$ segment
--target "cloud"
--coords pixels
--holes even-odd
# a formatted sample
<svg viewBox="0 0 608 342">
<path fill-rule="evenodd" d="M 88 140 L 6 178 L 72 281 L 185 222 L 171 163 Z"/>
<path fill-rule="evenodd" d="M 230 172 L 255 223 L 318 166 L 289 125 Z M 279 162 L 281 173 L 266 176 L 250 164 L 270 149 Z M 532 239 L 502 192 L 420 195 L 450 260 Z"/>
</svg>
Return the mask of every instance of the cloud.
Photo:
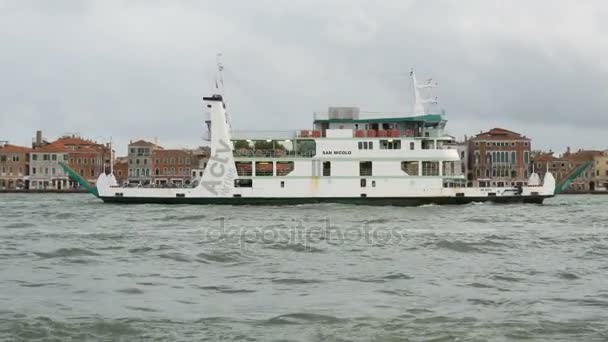
<svg viewBox="0 0 608 342">
<path fill-rule="evenodd" d="M 459 136 L 497 125 L 518 130 L 533 138 L 535 146 L 560 150 L 566 145 L 604 148 L 602 127 L 608 125 L 604 96 L 608 88 L 607 26 L 603 19 L 608 11 L 608 5 L 601 2 L 549 1 L 414 1 L 312 0 L 270 1 L 12 1 L 0 1 L 0 139 L 27 144 L 36 129 L 43 129 L 49 138 L 71 131 L 91 137 L 112 137 L 123 150 L 129 138 L 157 138 L 167 146 L 197 146 L 203 131 L 201 97 L 212 91 L 216 53 L 223 52 L 228 103 L 237 129 L 284 130 L 310 127 L 311 113 L 333 105 L 355 105 L 367 110 L 406 111 L 409 107 L 407 71 L 414 65 L 421 78 L 432 77 L 440 82 L 437 94 L 448 115 L 450 132 Z"/>
</svg>

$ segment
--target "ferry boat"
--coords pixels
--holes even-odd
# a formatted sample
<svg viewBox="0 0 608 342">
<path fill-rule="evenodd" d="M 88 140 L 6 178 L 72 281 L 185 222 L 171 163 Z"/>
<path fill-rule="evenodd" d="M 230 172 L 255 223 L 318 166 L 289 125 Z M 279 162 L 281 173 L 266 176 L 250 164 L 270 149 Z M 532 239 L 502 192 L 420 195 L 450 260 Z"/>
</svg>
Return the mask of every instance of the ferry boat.
<svg viewBox="0 0 608 342">
<path fill-rule="evenodd" d="M 92 192 L 106 203 L 218 204 L 233 205 L 286 205 L 328 202 L 367 205 L 415 206 L 429 204 L 464 204 L 474 202 L 517 203 L 542 203 L 544 199 L 554 197 L 555 179 L 550 173 L 546 173 L 542 182 L 534 172 L 525 185 L 512 187 L 467 187 L 467 181 L 461 170 L 460 153 L 448 143 L 454 139 L 443 132 L 447 122 L 444 114 L 429 112 L 427 102 L 420 94 L 425 85 L 418 85 L 413 70 L 410 74 L 413 86 L 413 114 L 367 115 L 356 108 L 333 107 L 323 114 L 315 114 L 313 129 L 299 131 L 278 137 L 270 134 L 247 137 L 240 137 L 233 132 L 223 96 L 219 95 L 204 97 L 205 120 L 209 133 L 211 155 L 203 174 L 188 187 L 174 188 L 132 187 L 118 186 L 113 173 L 100 175 Z"/>
</svg>

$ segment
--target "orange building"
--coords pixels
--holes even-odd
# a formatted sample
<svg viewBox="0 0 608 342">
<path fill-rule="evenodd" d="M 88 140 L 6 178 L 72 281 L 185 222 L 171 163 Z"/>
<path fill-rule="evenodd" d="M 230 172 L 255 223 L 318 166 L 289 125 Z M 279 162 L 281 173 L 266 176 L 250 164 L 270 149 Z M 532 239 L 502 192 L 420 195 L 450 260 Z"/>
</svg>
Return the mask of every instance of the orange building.
<svg viewBox="0 0 608 342">
<path fill-rule="evenodd" d="M 157 185 L 171 183 L 180 184 L 189 183 L 192 177 L 191 174 L 191 170 L 198 167 L 195 163 L 195 156 L 192 150 L 180 149 L 155 149 L 152 153 L 152 182 Z"/>
<path fill-rule="evenodd" d="M 27 178 L 29 174 L 29 156 L 30 148 L 13 145 L 6 143 L 0 143 L 0 190 L 18 190 L 27 188 Z"/>
<path fill-rule="evenodd" d="M 489 186 L 496 186 L 500 187 L 507 186 L 526 185 L 529 174 L 531 143 L 530 139 L 520 134 L 501 128 L 494 128 L 486 132 L 482 132 L 469 140 L 469 165 L 470 175 L 473 185 L 482 187 Z"/>
<path fill-rule="evenodd" d="M 129 162 L 129 158 L 127 157 L 117 157 L 114 162 L 113 169 L 114 175 L 119 185 L 121 185 L 125 184 L 128 180 Z"/>
<path fill-rule="evenodd" d="M 69 155 L 69 159 L 68 166 L 91 184 L 95 183 L 101 173 L 108 172 L 111 161 L 111 153 L 109 145 L 100 144 L 94 141 L 84 139 L 74 135 L 61 137 L 51 144 L 63 147 Z M 75 187 L 79 186 L 74 181 L 70 180 L 70 187 Z"/>
</svg>

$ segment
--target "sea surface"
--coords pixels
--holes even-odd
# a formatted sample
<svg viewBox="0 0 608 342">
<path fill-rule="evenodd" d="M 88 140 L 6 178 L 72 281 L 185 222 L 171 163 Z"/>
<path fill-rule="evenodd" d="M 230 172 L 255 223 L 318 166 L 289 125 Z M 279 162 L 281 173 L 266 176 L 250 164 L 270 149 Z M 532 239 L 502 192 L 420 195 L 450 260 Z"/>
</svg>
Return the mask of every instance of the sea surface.
<svg viewBox="0 0 608 342">
<path fill-rule="evenodd" d="M 482 341 L 608 341 L 608 196 L 558 196 L 541 206 L 477 204 L 461 206 L 426 206 L 413 208 L 322 205 L 267 207 L 132 205 L 109 205 L 85 194 L 0 194 L 0 341 Z"/>
</svg>

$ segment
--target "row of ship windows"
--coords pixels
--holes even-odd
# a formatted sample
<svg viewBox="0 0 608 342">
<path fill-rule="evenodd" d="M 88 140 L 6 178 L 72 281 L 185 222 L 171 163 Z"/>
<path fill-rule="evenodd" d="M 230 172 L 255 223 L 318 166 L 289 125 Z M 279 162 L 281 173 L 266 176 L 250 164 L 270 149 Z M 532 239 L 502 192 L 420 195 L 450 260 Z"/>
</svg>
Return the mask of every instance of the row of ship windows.
<svg viewBox="0 0 608 342">
<path fill-rule="evenodd" d="M 392 140 L 379 140 L 379 146 L 381 150 L 387 149 L 390 150 L 397 150 L 401 149 L 401 140 Z M 374 150 L 374 141 L 359 141 L 358 144 L 358 150 Z M 410 145 L 410 150 L 415 150 L 415 143 L 410 141 L 409 147 Z"/>
<path fill-rule="evenodd" d="M 460 162 L 450 161 L 443 162 L 443 168 L 440 174 L 440 161 L 401 161 L 401 170 L 411 176 L 438 176 L 442 175 L 447 176 L 452 176 L 461 174 Z M 252 176 L 255 168 L 255 176 L 286 176 L 294 170 L 294 162 L 278 162 L 274 163 L 270 161 L 259 161 L 254 164 L 251 162 L 236 162 L 237 176 Z M 361 161 L 359 164 L 359 176 L 373 176 L 373 161 Z M 326 177 L 332 176 L 332 161 L 322 161 L 321 176 Z"/>
<path fill-rule="evenodd" d="M 176 159 L 177 158 L 166 158 L 162 160 L 164 164 L 176 164 L 177 160 L 177 164 L 181 164 L 190 165 L 191 163 L 191 159 L 189 158 L 183 158 L 185 159 L 180 158 Z M 134 164 L 134 160 L 135 160 L 135 164 L 138 165 L 141 163 L 144 165 L 148 165 L 148 159 L 145 158 L 141 160 L 140 159 L 129 159 L 129 164 Z M 161 159 L 155 159 L 156 166 L 157 165 L 161 163 Z"/>
<path fill-rule="evenodd" d="M 183 168 L 181 167 L 177 168 L 173 167 L 169 168 L 165 167 L 162 170 L 162 174 L 160 168 L 156 168 L 153 175 L 159 176 L 159 175 L 182 176 L 188 176 L 190 173 L 190 168 Z M 131 177 L 150 176 L 150 169 L 141 169 L 137 168 L 135 169 L 129 169 L 129 176 Z"/>
<path fill-rule="evenodd" d="M 516 142 L 512 141 L 510 142 L 506 142 L 502 141 L 504 142 L 486 142 L 486 146 L 491 147 L 489 146 L 502 147 L 507 147 L 509 146 L 514 147 L 516 146 Z M 524 146 L 527 147 L 529 146 L 528 142 L 524 142 Z M 475 146 L 480 146 L 480 142 L 475 142 Z"/>
</svg>

